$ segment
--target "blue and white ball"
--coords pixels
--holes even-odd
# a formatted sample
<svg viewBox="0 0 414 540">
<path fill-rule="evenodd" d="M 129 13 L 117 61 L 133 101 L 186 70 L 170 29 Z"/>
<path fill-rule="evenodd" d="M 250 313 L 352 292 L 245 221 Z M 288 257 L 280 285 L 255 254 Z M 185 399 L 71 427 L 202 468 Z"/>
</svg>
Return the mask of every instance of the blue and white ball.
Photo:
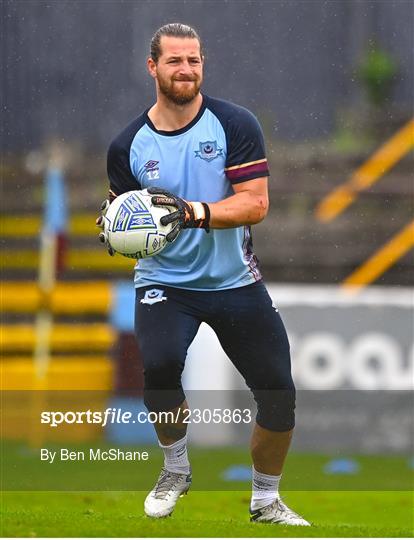
<svg viewBox="0 0 414 540">
<path fill-rule="evenodd" d="M 169 208 L 153 206 L 151 200 L 152 196 L 145 190 L 128 191 L 119 196 L 111 203 L 105 216 L 104 231 L 111 247 L 118 253 L 130 258 L 140 259 L 150 257 L 160 253 L 167 245 L 166 235 L 172 230 L 173 225 L 162 226 L 160 222 L 161 217 L 170 214 Z"/>
</svg>

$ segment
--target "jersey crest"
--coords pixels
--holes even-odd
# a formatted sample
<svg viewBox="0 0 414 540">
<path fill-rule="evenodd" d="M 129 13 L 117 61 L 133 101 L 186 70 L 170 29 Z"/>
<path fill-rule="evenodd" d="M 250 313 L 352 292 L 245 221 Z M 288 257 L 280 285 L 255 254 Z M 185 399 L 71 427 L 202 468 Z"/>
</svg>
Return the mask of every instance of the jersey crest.
<svg viewBox="0 0 414 540">
<path fill-rule="evenodd" d="M 199 150 L 195 150 L 195 157 L 199 157 L 204 160 L 209 162 L 222 155 L 223 155 L 223 149 L 218 147 L 217 141 L 206 141 L 204 142 L 199 142 Z"/>
</svg>

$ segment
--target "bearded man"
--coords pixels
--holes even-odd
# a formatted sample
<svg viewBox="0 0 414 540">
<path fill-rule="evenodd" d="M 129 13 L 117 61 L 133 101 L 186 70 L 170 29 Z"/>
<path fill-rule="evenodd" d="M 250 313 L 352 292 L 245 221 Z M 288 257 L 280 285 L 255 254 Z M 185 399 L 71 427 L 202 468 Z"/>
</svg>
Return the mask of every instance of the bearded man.
<svg viewBox="0 0 414 540">
<path fill-rule="evenodd" d="M 153 35 L 147 67 L 156 87 L 156 102 L 129 125 L 111 144 L 108 154 L 108 171 L 111 199 L 130 190 L 148 189 L 154 204 L 175 209 L 161 219 L 162 224 L 173 223 L 173 228 L 167 238 L 170 243 L 159 255 L 138 261 L 135 271 L 136 303 L 136 331 L 144 363 L 144 402 L 149 411 L 178 411 L 188 407 L 181 381 L 187 351 L 203 321 L 212 327 L 225 351 L 253 393 L 258 409 L 251 442 L 252 477 L 251 521 L 291 525 L 310 525 L 284 504 L 279 495 L 279 483 L 294 428 L 295 389 L 291 374 L 289 343 L 283 323 L 263 283 L 257 259 L 252 250 L 251 226 L 263 220 L 268 212 L 268 168 L 262 131 L 256 117 L 245 108 L 201 93 L 204 62 L 201 40 L 194 29 L 181 23 L 164 25 Z M 164 453 L 164 466 L 154 488 L 145 499 L 145 511 L 148 516 L 160 518 L 171 514 L 180 496 L 188 491 L 191 483 L 191 472 L 187 449 L 186 422 L 155 424 L 160 447 Z"/>
</svg>

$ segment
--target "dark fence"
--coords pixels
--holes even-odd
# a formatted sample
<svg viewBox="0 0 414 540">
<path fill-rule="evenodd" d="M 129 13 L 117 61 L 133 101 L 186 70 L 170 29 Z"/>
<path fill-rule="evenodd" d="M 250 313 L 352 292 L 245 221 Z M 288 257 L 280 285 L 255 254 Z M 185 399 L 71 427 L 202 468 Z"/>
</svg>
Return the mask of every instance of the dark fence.
<svg viewBox="0 0 414 540">
<path fill-rule="evenodd" d="M 373 38 L 396 59 L 398 70 L 389 107 L 396 105 L 410 109 L 413 96 L 413 6 L 411 0 L 366 1 L 362 0 L 325 1 L 316 0 L 262 1 L 230 0 L 138 0 L 134 1 L 96 0 L 3 0 L 2 5 L 2 127 L 4 148 L 17 152 L 38 147 L 45 139 L 56 136 L 69 141 L 80 141 L 85 148 L 102 150 L 118 130 L 150 104 L 154 96 L 153 84 L 144 70 L 149 41 L 156 28 L 165 23 L 179 20 L 196 26 L 204 40 L 207 52 L 205 92 L 238 102 L 252 109 L 262 119 L 267 135 L 292 140 L 326 136 L 333 131 L 338 109 L 362 103 L 361 85 L 355 79 L 354 70 L 369 40 Z"/>
</svg>

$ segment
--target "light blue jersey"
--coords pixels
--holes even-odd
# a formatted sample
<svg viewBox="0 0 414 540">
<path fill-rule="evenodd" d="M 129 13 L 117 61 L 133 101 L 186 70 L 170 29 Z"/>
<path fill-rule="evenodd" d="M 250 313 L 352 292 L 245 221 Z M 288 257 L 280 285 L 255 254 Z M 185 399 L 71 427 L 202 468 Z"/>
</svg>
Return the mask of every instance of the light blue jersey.
<svg viewBox="0 0 414 540">
<path fill-rule="evenodd" d="M 217 202 L 234 194 L 233 184 L 269 175 L 264 148 L 263 136 L 258 121 L 248 110 L 225 101 L 203 96 L 203 103 L 199 112 L 192 122 L 182 129 L 168 132 L 157 130 L 145 112 L 128 126 L 112 143 L 108 152 L 108 173 L 111 191 L 117 195 L 127 191 L 152 187 L 159 187 L 189 201 Z M 250 227 L 244 226 L 230 229 L 211 229 L 209 233 L 202 229 L 183 229 L 175 242 L 168 245 L 159 255 L 138 261 L 135 270 L 135 287 L 157 284 L 195 290 L 219 290 L 245 286 L 260 280 L 261 276 L 257 259 L 253 253 Z"/>
</svg>

